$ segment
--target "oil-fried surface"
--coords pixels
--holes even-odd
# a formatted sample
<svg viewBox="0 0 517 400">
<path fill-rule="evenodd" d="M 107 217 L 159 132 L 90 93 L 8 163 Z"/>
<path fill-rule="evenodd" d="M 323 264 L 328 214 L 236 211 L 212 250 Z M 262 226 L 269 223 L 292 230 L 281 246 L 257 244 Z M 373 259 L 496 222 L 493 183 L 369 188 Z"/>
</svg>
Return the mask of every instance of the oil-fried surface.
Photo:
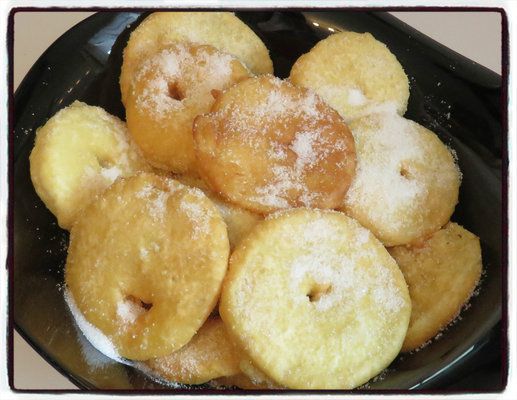
<svg viewBox="0 0 517 400">
<path fill-rule="evenodd" d="M 189 42 L 199 44 L 208 44 L 226 53 L 231 54 L 240 60 L 255 74 L 273 73 L 273 66 L 268 50 L 258 36 L 245 24 L 232 13 L 226 12 L 158 12 L 150 15 L 133 31 L 124 52 L 120 80 L 122 99 L 125 104 L 137 63 L 163 48 L 177 42 Z"/>
<path fill-rule="evenodd" d="M 188 186 L 201 189 L 216 206 L 221 214 L 227 226 L 230 245 L 231 249 L 232 249 L 253 229 L 255 225 L 263 219 L 262 215 L 250 211 L 229 203 L 211 191 L 203 180 L 199 178 L 187 175 L 178 175 L 173 178 Z"/>
<path fill-rule="evenodd" d="M 117 178 L 130 176 L 139 171 L 150 171 L 150 167 L 140 155 L 135 146 L 130 141 L 125 124 L 99 107 L 92 106 L 76 101 L 71 105 L 59 111 L 37 130 L 35 145 L 30 156 L 30 166 L 31 178 L 36 191 L 47 207 L 56 217 L 61 228 L 69 230 L 74 222 L 79 211 L 85 207 Z"/>
<path fill-rule="evenodd" d="M 260 224 L 241 242 L 232 255 L 221 295 L 219 312 L 231 335 L 257 368 L 280 385 L 296 389 L 349 389 L 364 383 L 384 369 L 398 355 L 407 330 L 411 309 L 409 294 L 401 271 L 380 242 L 368 231 L 341 212 L 299 209 L 275 214 Z"/>
<path fill-rule="evenodd" d="M 290 75 L 290 80 L 296 85 L 309 88 L 315 91 L 331 106 L 338 111 L 347 122 L 359 117 L 372 113 L 376 110 L 389 108 L 401 115 L 405 113 L 409 96 L 409 86 L 408 79 L 402 67 L 396 58 L 384 44 L 378 41 L 369 33 L 341 32 L 330 36 L 316 44 L 310 51 L 299 58 L 293 66 Z"/>
<path fill-rule="evenodd" d="M 216 50 L 213 46 L 176 43 L 149 54 L 142 62 L 135 64 L 134 75 L 130 83 L 130 89 L 126 98 L 126 117 L 129 131 L 148 161 L 157 167 L 179 173 L 188 172 L 195 175 L 195 159 L 192 134 L 192 124 L 196 116 L 209 111 L 214 101 L 213 91 L 220 91 L 249 76 L 249 70 L 234 57 Z"/>
<path fill-rule="evenodd" d="M 215 206 L 200 190 L 189 188 L 173 180 L 150 174 L 142 174 L 123 180 L 118 180 L 81 214 L 72 230 L 65 272 L 65 282 L 79 310 L 90 323 L 110 339 L 121 356 L 129 359 L 143 360 L 167 355 L 187 344 L 205 321 L 216 304 L 228 264 L 229 246 L 225 224 Z"/>
<path fill-rule="evenodd" d="M 340 116 L 313 93 L 269 75 L 263 75 L 256 78 L 250 78 L 230 88 L 218 97 L 210 113 L 196 118 L 194 126 L 194 139 L 199 173 L 211 189 L 231 202 L 256 212 L 267 213 L 280 209 L 304 206 L 318 208 L 334 208 L 341 204 L 355 171 L 355 153 L 353 137 Z"/>
<path fill-rule="evenodd" d="M 145 362 L 152 372 L 165 380 L 186 384 L 201 384 L 216 378 L 230 376 L 240 373 L 239 365 L 240 361 L 240 354 L 228 337 L 225 326 L 219 316 L 207 320 L 189 343 L 170 355 L 149 360 Z"/>
<path fill-rule="evenodd" d="M 458 315 L 463 305 L 467 303 L 479 281 L 482 269 L 482 259 L 479 238 L 455 223 L 450 222 L 444 228 L 440 230 L 418 247 L 397 246 L 389 249 L 390 254 L 394 257 L 402 271 L 408 286 L 413 307 L 408 332 L 402 350 L 407 351 L 417 349 L 435 336 L 450 322 Z"/>
<path fill-rule="evenodd" d="M 358 162 L 356 175 L 346 196 L 343 208 L 347 214 L 358 220 L 361 224 L 369 229 L 387 246 L 401 245 L 421 241 L 439 229 L 448 222 L 457 204 L 461 175 L 451 152 L 434 133 L 414 122 L 392 113 L 378 113 L 353 121 L 350 125 L 355 140 Z"/>
</svg>

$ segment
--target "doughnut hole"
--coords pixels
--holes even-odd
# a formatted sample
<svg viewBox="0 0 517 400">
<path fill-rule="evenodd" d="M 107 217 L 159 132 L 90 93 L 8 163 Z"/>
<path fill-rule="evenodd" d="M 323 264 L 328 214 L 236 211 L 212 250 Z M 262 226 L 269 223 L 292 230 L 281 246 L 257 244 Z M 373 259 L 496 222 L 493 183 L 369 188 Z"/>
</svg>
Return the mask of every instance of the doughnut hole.
<svg viewBox="0 0 517 400">
<path fill-rule="evenodd" d="M 168 96 L 175 100 L 182 101 L 186 96 L 185 91 L 182 89 L 177 81 L 173 81 L 168 83 Z"/>
<path fill-rule="evenodd" d="M 413 175 L 409 166 L 405 163 L 401 163 L 401 165 L 399 171 L 400 175 L 404 178 L 409 180 L 413 178 Z"/>
<path fill-rule="evenodd" d="M 144 302 L 143 300 L 132 295 L 128 295 L 125 297 L 125 301 L 129 302 L 138 307 L 146 311 L 148 311 L 152 308 L 153 304 L 149 302 L 149 303 Z"/>
<path fill-rule="evenodd" d="M 332 289 L 332 286 L 328 283 L 313 283 L 308 293 L 307 294 L 307 298 L 308 296 L 310 302 L 316 302 L 326 295 L 329 294 Z"/>
<path fill-rule="evenodd" d="M 120 79 L 120 86 L 123 104 L 127 107 L 127 101 L 131 91 L 131 85 L 141 60 L 147 59 L 160 50 L 171 44 L 180 42 L 203 43 L 212 46 L 222 52 L 231 54 L 240 60 L 255 74 L 273 73 L 273 66 L 268 50 L 262 41 L 250 28 L 231 12 L 213 12 L 188 11 L 184 12 L 157 12 L 150 15 L 133 31 L 124 50 Z M 204 64 L 203 59 L 199 63 Z"/>
<path fill-rule="evenodd" d="M 411 309 L 409 295 L 403 275 L 382 244 L 356 221 L 338 212 L 298 208 L 273 215 L 257 226 L 241 243 L 232 254 L 220 299 L 219 312 L 230 334 L 239 346 L 244 349 L 254 366 L 280 385 L 292 389 L 350 389 L 364 383 L 388 366 L 398 354 L 407 330 Z"/>
</svg>

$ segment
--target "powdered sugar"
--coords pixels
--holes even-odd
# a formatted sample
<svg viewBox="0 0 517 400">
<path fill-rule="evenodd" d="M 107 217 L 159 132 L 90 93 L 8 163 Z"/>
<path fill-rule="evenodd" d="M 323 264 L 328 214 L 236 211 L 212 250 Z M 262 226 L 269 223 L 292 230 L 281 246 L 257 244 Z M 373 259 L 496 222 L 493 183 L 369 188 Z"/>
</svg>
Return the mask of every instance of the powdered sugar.
<svg viewBox="0 0 517 400">
<path fill-rule="evenodd" d="M 184 212 L 187 216 L 191 222 L 193 228 L 192 233 L 192 239 L 198 239 L 203 235 L 207 235 L 210 230 L 210 222 L 211 214 L 209 210 L 201 204 L 184 197 L 181 201 L 180 206 L 180 210 Z"/>
<path fill-rule="evenodd" d="M 66 302 L 76 323 L 83 334 L 87 339 L 95 348 L 108 357 L 119 362 L 125 363 L 127 364 L 126 360 L 119 355 L 115 347 L 108 337 L 96 327 L 87 321 L 77 306 L 71 294 L 68 289 L 65 289 L 64 296 Z"/>
<path fill-rule="evenodd" d="M 228 145 L 224 145 L 224 161 L 232 165 L 232 169 L 239 168 L 244 172 L 240 177 L 249 194 L 246 200 L 270 208 L 280 209 L 295 206 L 314 207 L 325 201 L 322 197 L 333 191 L 326 181 L 331 174 L 342 177 L 345 183 L 351 168 L 353 155 L 347 145 L 353 142 L 345 126 L 334 111 L 327 107 L 314 92 L 297 88 L 290 83 L 271 76 L 264 76 L 247 81 L 244 91 L 228 92 L 227 103 L 209 116 L 224 125 L 220 133 Z M 233 143 L 238 140 L 243 153 L 252 155 L 259 166 L 268 165 L 268 169 L 261 175 L 251 172 L 247 165 L 249 158 L 242 158 L 241 152 L 233 151 Z M 241 98 L 242 94 L 252 99 L 249 103 Z M 328 162 L 329 158 L 334 159 L 332 163 Z"/>
<path fill-rule="evenodd" d="M 360 89 L 356 88 L 350 88 L 348 92 L 348 103 L 354 106 L 360 106 L 365 104 L 368 100 Z"/>
<path fill-rule="evenodd" d="M 296 236 L 297 246 L 300 250 L 300 255 L 293 260 L 290 266 L 290 283 L 293 297 L 299 302 L 309 301 L 302 287 L 317 287 L 318 297 L 312 303 L 317 310 L 324 311 L 332 307 L 357 307 L 365 296 L 369 296 L 381 313 L 397 313 L 405 304 L 405 300 L 393 278 L 393 272 L 387 267 L 374 261 L 377 256 L 370 243 L 371 233 L 364 228 L 357 226 L 347 250 L 343 251 L 335 239 L 344 235 L 338 226 L 334 224 L 327 218 L 319 218 L 306 224 L 303 230 L 303 234 Z"/>
<path fill-rule="evenodd" d="M 122 171 L 116 166 L 111 166 L 113 167 L 105 168 L 101 168 L 100 175 L 105 179 L 111 184 L 112 183 L 120 176 L 121 176 Z"/>
<path fill-rule="evenodd" d="M 158 220 L 163 220 L 164 216 L 166 212 L 166 204 L 169 197 L 169 193 L 167 192 L 160 191 L 157 195 L 147 203 L 149 213 L 153 219 Z"/>
<path fill-rule="evenodd" d="M 402 229 L 412 218 L 400 217 L 401 213 L 407 214 L 420 212 L 426 204 L 424 200 L 429 194 L 431 188 L 454 186 L 455 170 L 449 171 L 450 165 L 438 165 L 433 156 L 435 151 L 416 128 L 415 124 L 395 114 L 375 114 L 358 127 L 352 126 L 356 143 L 358 163 L 355 176 L 346 198 L 346 204 L 356 209 L 360 208 L 369 215 L 369 219 L 377 224 L 389 226 L 393 230 Z M 432 173 L 425 177 L 415 175 L 419 165 L 425 165 Z"/>
<path fill-rule="evenodd" d="M 318 155 L 315 150 L 313 146 L 318 137 L 314 133 L 314 131 L 302 131 L 297 134 L 290 147 L 291 149 L 297 156 L 295 167 L 295 169 L 301 171 L 307 166 L 311 166 L 318 160 Z"/>
<path fill-rule="evenodd" d="M 169 186 L 170 190 L 164 191 L 151 185 L 152 184 L 145 184 L 136 194 L 137 198 L 146 200 L 145 204 L 147 211 L 153 220 L 158 221 L 163 221 L 166 213 L 167 207 L 167 201 L 171 192 L 175 190 Z"/>
<path fill-rule="evenodd" d="M 135 302 L 130 299 L 122 299 L 117 304 L 117 316 L 125 326 L 127 324 L 132 324 L 142 315 L 147 311 L 144 308 Z"/>
<path fill-rule="evenodd" d="M 159 118 L 165 117 L 168 112 L 182 109 L 185 105 L 183 99 L 190 98 L 197 102 L 206 103 L 211 101 L 211 90 L 221 90 L 229 83 L 232 73 L 232 63 L 237 60 L 228 54 L 211 51 L 206 48 L 192 48 L 190 44 L 176 43 L 144 62 L 136 75 L 136 79 L 133 88 L 137 82 L 146 82 L 136 100 L 137 107 L 143 111 L 151 113 Z"/>
</svg>

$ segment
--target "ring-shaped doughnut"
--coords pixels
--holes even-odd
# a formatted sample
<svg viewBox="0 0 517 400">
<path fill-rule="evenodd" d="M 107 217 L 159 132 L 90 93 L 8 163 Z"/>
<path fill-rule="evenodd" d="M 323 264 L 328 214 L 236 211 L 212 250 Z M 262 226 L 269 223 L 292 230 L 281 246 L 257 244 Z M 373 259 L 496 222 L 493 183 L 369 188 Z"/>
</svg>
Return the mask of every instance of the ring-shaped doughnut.
<svg viewBox="0 0 517 400">
<path fill-rule="evenodd" d="M 124 123 L 101 108 L 76 101 L 69 106 L 59 111 L 37 130 L 35 144 L 30 156 L 30 168 L 31 178 L 36 191 L 47 207 L 56 217 L 61 228 L 69 230 L 76 218 L 79 211 L 85 207 L 117 178 L 130 176 L 140 171 L 149 171 L 151 168 L 141 156 L 136 146 L 130 142 L 127 129 Z"/>
<path fill-rule="evenodd" d="M 480 279 L 482 268 L 482 259 L 479 238 L 456 223 L 449 222 L 444 228 L 436 232 L 427 240 L 417 247 L 398 246 L 388 249 L 390 253 L 397 262 L 407 282 L 412 303 L 412 311 L 408 331 L 401 351 L 409 351 L 419 348 L 435 336 L 450 322 L 458 315 L 462 307 L 467 303 Z"/>
<path fill-rule="evenodd" d="M 339 212 L 304 209 L 279 212 L 258 225 L 237 247 L 231 257 L 229 271 L 225 279 L 218 310 L 230 333 L 257 368 L 282 386 L 295 389 L 350 389 L 364 383 L 388 366 L 399 352 L 407 330 L 411 309 L 411 304 L 406 284 L 400 269 L 383 246 L 373 235 L 354 220 Z"/>
<path fill-rule="evenodd" d="M 144 360 L 169 354 L 188 343 L 207 318 L 217 302 L 228 262 L 229 246 L 225 224 L 215 206 L 200 190 L 189 188 L 173 180 L 151 174 L 141 174 L 118 180 L 83 211 L 72 228 L 65 270 L 65 281 L 72 298 L 85 319 L 110 339 L 121 356 L 133 360 Z"/>
<path fill-rule="evenodd" d="M 414 122 L 392 113 L 380 113 L 354 120 L 350 125 L 355 140 L 358 164 L 355 177 L 346 195 L 343 210 L 373 232 L 386 246 L 392 246 L 419 242 L 438 230 L 448 222 L 458 201 L 458 197 L 461 175 L 451 152 L 434 133 Z"/>
<path fill-rule="evenodd" d="M 257 213 L 268 213 L 281 209 L 297 207 L 334 208 L 340 205 L 355 172 L 355 151 L 353 138 L 348 128 L 338 113 L 325 104 L 316 94 L 269 75 L 262 75 L 238 83 L 221 94 L 213 105 L 210 113 L 197 117 L 194 124 L 194 138 L 199 174 L 212 190 L 230 202 Z"/>
</svg>

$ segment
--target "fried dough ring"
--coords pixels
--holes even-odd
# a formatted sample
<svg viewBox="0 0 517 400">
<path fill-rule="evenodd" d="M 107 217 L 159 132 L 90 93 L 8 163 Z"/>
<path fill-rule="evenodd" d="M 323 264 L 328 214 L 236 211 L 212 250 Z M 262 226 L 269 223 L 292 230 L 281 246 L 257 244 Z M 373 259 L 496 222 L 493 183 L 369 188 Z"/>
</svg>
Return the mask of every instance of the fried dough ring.
<svg viewBox="0 0 517 400">
<path fill-rule="evenodd" d="M 110 339 L 121 356 L 133 360 L 144 360 L 169 354 L 188 343 L 207 318 L 217 301 L 227 267 L 229 247 L 225 225 L 215 206 L 201 191 L 187 187 L 173 180 L 150 174 L 140 174 L 130 178 L 118 180 L 95 201 L 83 211 L 72 228 L 65 273 L 65 282 L 79 310 L 90 323 Z"/>
<path fill-rule="evenodd" d="M 289 79 L 296 85 L 312 89 L 317 93 L 347 121 L 369 114 L 380 108 L 389 108 L 403 116 L 406 110 L 409 96 L 409 84 L 408 79 L 402 67 L 396 58 L 384 44 L 378 41 L 369 33 L 342 32 L 334 34 L 319 42 L 307 53 L 301 56 L 292 67 Z"/>
<path fill-rule="evenodd" d="M 135 73 L 126 103 L 126 116 L 128 128 L 134 140 L 140 148 L 148 161 L 156 167 L 179 173 L 195 173 L 195 159 L 192 134 L 192 124 L 196 116 L 209 110 L 214 100 L 212 91 L 224 89 L 249 76 L 247 69 L 234 57 L 220 52 L 211 46 L 177 43 L 155 53 L 151 53 L 140 63 L 135 64 Z"/>
<path fill-rule="evenodd" d="M 403 342 L 409 321 L 411 305 L 407 288 L 402 274 L 394 261 L 382 245 L 372 234 L 346 215 L 333 211 L 299 209 L 279 213 L 259 224 L 236 248 L 230 260 L 230 267 L 223 286 L 219 310 L 230 334 L 249 357 L 255 366 L 280 385 L 295 389 L 349 389 L 364 383 L 384 369 L 397 355 Z"/>
<path fill-rule="evenodd" d="M 61 228 L 69 230 L 76 218 L 79 211 L 87 205 L 119 176 L 125 177 L 130 176 L 139 171 L 149 171 L 150 167 L 140 155 L 136 147 L 130 141 L 125 124 L 116 117 L 109 114 L 101 108 L 76 101 L 69 106 L 59 111 L 37 130 L 35 144 L 29 159 L 31 178 L 36 191 L 47 207 L 56 217 Z"/>
<path fill-rule="evenodd" d="M 218 97 L 209 114 L 197 117 L 194 124 L 194 135 L 196 155 L 198 159 L 198 172 L 211 189 L 229 201 L 249 210 L 260 213 L 268 213 L 281 209 L 303 206 L 318 208 L 333 208 L 340 205 L 355 171 L 355 152 L 353 138 L 340 116 L 313 93 L 269 75 L 248 79 L 230 88 Z"/>
<path fill-rule="evenodd" d="M 232 13 L 228 12 L 156 12 L 147 17 L 132 33 L 123 54 L 123 62 L 121 70 L 120 83 L 123 104 L 125 104 L 137 66 L 142 60 L 174 43 L 181 42 L 187 42 L 210 45 L 225 53 L 231 54 L 240 60 L 255 74 L 273 73 L 273 66 L 268 50 L 258 36 L 245 24 Z"/>
<path fill-rule="evenodd" d="M 262 215 L 254 213 L 242 208 L 229 203 L 223 200 L 218 196 L 213 193 L 202 179 L 186 175 L 174 176 L 180 182 L 188 186 L 198 188 L 203 191 L 208 198 L 215 204 L 224 220 L 228 230 L 228 236 L 230 244 L 230 248 L 233 249 L 255 226 L 259 222 L 263 219 Z"/>
<path fill-rule="evenodd" d="M 442 229 L 435 233 L 420 246 L 416 247 L 399 246 L 388 249 L 398 264 L 403 273 L 408 286 L 413 307 L 408 331 L 401 351 L 409 351 L 419 348 L 435 336 L 450 322 L 458 315 L 463 305 L 467 303 L 480 279 L 482 268 L 481 250 L 479 240 L 475 235 L 454 223 L 450 222 Z"/>
<path fill-rule="evenodd" d="M 358 220 L 361 224 L 369 229 L 387 246 L 399 245 L 419 242 L 438 230 L 447 223 L 457 204 L 461 175 L 451 152 L 434 133 L 420 125 L 395 114 L 384 113 L 371 115 L 354 121 L 350 124 L 355 140 L 358 162 L 356 175 L 346 196 L 343 208 L 347 214 Z"/>
<path fill-rule="evenodd" d="M 168 381 L 186 384 L 201 384 L 217 378 L 234 375 L 240 373 L 239 365 L 240 361 L 240 355 L 228 337 L 222 320 L 217 317 L 208 319 L 189 343 L 171 354 L 166 356 L 145 361 L 145 365 L 150 368 L 151 372 Z"/>
</svg>

